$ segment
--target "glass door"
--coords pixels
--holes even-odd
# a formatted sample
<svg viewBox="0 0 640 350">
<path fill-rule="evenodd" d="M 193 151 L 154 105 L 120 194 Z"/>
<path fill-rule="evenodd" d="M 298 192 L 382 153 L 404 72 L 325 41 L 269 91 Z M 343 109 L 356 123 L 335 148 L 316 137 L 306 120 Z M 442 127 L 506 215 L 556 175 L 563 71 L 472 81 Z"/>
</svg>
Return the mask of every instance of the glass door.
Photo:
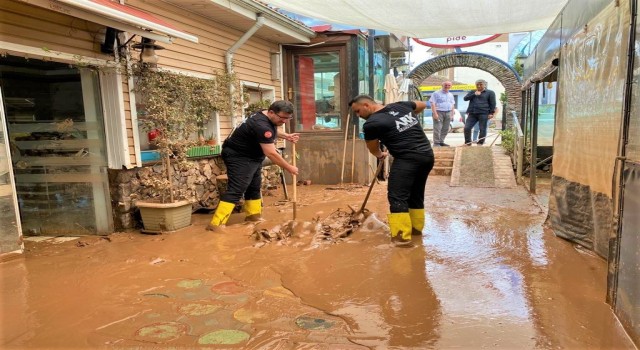
<svg viewBox="0 0 640 350">
<path fill-rule="evenodd" d="M 111 232 L 111 209 L 108 198 L 108 187 L 106 150 L 98 72 L 88 68 L 76 68 L 66 64 L 8 56 L 0 58 L 0 71 L 1 85 L 4 92 L 4 103 L 16 188 L 23 235 L 81 235 Z"/>
<path fill-rule="evenodd" d="M 11 157 L 9 147 L 6 136 L 6 127 L 4 109 L 0 107 L 0 221 L 3 223 L 0 227 L 0 254 L 11 252 L 21 252 L 23 248 L 21 241 L 21 231 L 14 183 L 11 168 Z M 0 106 L 2 106 L 2 92 L 0 88 Z"/>
<path fill-rule="evenodd" d="M 342 92 L 346 90 L 346 86 L 344 82 L 344 69 L 343 48 L 317 52 L 294 52 L 291 59 L 293 64 L 293 77 L 289 92 L 289 100 L 295 104 L 295 128 L 296 132 L 307 131 L 341 131 L 348 110 L 347 101 L 347 96 Z"/>
</svg>

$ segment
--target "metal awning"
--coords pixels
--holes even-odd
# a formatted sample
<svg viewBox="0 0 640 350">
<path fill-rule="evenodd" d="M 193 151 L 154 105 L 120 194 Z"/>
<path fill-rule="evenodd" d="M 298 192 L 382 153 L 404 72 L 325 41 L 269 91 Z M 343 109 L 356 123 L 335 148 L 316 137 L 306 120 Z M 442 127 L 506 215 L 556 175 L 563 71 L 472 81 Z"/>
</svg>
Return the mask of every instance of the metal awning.
<svg viewBox="0 0 640 350">
<path fill-rule="evenodd" d="M 60 3 L 55 6 L 45 6 L 56 11 L 114 28 L 166 43 L 171 43 L 176 38 L 183 39 L 192 42 L 197 43 L 199 38 L 181 31 L 170 24 L 148 13 L 127 5 L 120 4 L 119 2 L 107 0 L 58 0 Z M 43 6 L 37 2 L 48 3 L 51 1 L 40 1 L 36 0 L 34 4 Z"/>
</svg>

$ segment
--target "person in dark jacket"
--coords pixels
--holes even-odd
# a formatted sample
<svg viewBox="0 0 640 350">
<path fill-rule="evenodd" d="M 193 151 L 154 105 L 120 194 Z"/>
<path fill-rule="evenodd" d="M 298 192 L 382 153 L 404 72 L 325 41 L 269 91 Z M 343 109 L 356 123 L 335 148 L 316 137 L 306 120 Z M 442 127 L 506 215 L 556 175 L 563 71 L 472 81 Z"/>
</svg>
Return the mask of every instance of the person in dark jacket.
<svg viewBox="0 0 640 350">
<path fill-rule="evenodd" d="M 496 99 L 495 94 L 493 91 L 486 89 L 488 83 L 484 80 L 480 79 L 475 82 L 476 87 L 476 91 L 470 91 L 464 98 L 465 101 L 470 101 L 467 110 L 467 117 L 464 128 L 465 146 L 472 146 L 471 132 L 476 123 L 479 123 L 480 132 L 479 133 L 478 145 L 483 145 L 487 132 L 488 121 L 493 118 L 496 112 Z"/>
<path fill-rule="evenodd" d="M 291 119 L 294 110 L 291 102 L 282 100 L 273 102 L 268 109 L 256 112 L 235 129 L 223 143 L 221 156 L 227 168 L 228 184 L 226 192 L 222 194 L 218 206 L 206 230 L 217 231 L 219 227 L 226 223 L 236 204 L 244 197 L 244 210 L 247 215 L 246 220 L 251 221 L 260 220 L 262 211 L 261 186 L 262 163 L 266 156 L 275 164 L 292 174 L 298 175 L 298 168 L 288 163 L 278 152 L 275 146 L 275 139 L 279 137 L 294 143 L 298 141 L 299 134 L 278 133 L 277 128 Z"/>
<path fill-rule="evenodd" d="M 363 125 L 364 138 L 369 152 L 380 160 L 387 156 L 387 152 L 381 151 L 380 144 L 384 144 L 393 158 L 388 181 L 388 198 L 390 209 L 388 217 L 392 243 L 397 246 L 412 246 L 411 235 L 421 235 L 425 222 L 424 197 L 426 183 L 428 176 L 434 165 L 434 154 L 430 143 L 414 113 L 419 113 L 426 108 L 426 103 L 421 101 L 404 101 L 382 105 L 374 101 L 369 95 L 359 95 L 350 101 L 349 105 L 354 113 L 366 121 Z"/>
</svg>

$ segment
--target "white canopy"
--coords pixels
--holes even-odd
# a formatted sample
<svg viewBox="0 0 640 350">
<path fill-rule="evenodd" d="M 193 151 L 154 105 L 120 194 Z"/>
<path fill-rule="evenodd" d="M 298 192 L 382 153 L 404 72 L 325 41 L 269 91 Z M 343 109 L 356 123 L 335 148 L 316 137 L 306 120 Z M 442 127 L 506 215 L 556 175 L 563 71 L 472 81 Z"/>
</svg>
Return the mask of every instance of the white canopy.
<svg viewBox="0 0 640 350">
<path fill-rule="evenodd" d="M 428 0 L 395 0 L 391 1 L 373 0 L 264 0 L 271 6 L 309 17 L 333 23 L 385 31 L 399 35 L 404 35 L 416 38 L 433 38 L 466 35 L 487 35 L 547 29 L 565 5 L 568 0 L 448 0 L 444 1 Z"/>
</svg>

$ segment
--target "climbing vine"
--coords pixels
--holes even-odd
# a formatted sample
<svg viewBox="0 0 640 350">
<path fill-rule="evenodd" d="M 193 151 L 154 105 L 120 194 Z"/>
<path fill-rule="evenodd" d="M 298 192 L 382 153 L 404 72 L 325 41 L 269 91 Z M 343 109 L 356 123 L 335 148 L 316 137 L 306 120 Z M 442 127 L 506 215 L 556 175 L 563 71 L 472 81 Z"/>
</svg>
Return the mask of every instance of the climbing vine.
<svg viewBox="0 0 640 350">
<path fill-rule="evenodd" d="M 242 99 L 242 90 L 239 81 L 234 74 L 217 71 L 213 73 L 212 79 L 204 79 L 158 69 L 152 69 L 145 65 L 135 66 L 132 72 L 135 83 L 136 98 L 139 103 L 138 118 L 144 131 L 153 131 L 157 136 L 152 143 L 160 153 L 163 164 L 162 173 L 155 173 L 147 179 L 145 185 L 154 189 L 152 196 L 158 197 L 164 202 L 186 198 L 188 189 L 184 188 L 174 188 L 171 175 L 171 161 L 176 162 L 178 172 L 188 169 L 191 165 L 187 160 L 187 151 L 198 143 L 197 135 L 203 133 L 202 126 L 212 118 L 214 112 L 230 114 L 231 104 L 236 108 L 240 106 Z M 229 89 L 231 83 L 235 85 L 234 94 Z"/>
</svg>

